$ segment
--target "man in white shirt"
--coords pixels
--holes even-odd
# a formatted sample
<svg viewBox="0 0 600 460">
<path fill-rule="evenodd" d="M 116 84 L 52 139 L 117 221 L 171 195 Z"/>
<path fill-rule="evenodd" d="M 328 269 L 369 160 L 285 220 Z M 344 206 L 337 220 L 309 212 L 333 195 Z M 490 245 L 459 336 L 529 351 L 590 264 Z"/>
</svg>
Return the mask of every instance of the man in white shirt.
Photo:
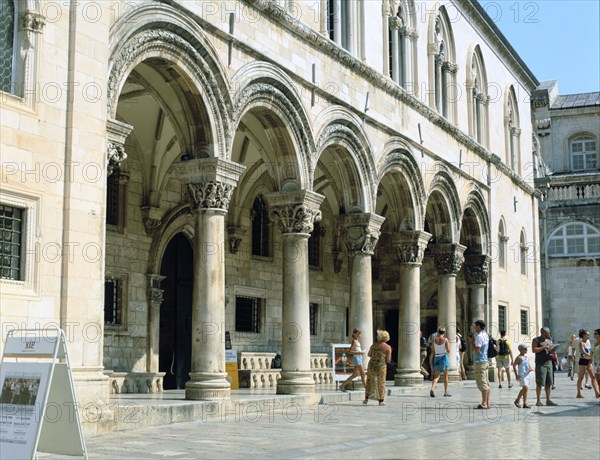
<svg viewBox="0 0 600 460">
<path fill-rule="evenodd" d="M 482 394 L 482 403 L 475 408 L 479 409 L 489 409 L 490 386 L 488 373 L 489 365 L 488 353 L 489 341 L 489 337 L 485 329 L 485 322 L 481 320 L 477 320 L 475 323 L 475 329 L 476 335 L 474 339 L 474 366 L 475 378 L 478 388 Z"/>
</svg>

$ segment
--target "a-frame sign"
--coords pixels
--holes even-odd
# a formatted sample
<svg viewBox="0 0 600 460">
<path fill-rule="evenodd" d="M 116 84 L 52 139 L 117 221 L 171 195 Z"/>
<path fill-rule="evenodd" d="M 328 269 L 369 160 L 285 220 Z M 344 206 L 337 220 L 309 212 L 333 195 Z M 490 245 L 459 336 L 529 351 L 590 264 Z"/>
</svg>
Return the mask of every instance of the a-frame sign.
<svg viewBox="0 0 600 460">
<path fill-rule="evenodd" d="M 64 332 L 59 329 L 32 330 L 21 329 L 8 331 L 0 366 L 0 458 L 29 460 L 37 458 L 37 451 L 88 458 L 75 397 Z"/>
</svg>

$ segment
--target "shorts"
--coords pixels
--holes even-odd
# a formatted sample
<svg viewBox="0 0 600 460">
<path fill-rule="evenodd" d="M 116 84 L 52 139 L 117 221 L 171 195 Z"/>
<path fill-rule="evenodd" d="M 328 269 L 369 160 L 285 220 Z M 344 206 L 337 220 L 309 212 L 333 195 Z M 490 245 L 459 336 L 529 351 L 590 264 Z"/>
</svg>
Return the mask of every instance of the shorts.
<svg viewBox="0 0 600 460">
<path fill-rule="evenodd" d="M 483 363 L 475 363 L 474 366 L 475 379 L 477 384 L 478 389 L 481 391 L 485 391 L 490 389 L 488 372 L 489 366 L 488 361 Z"/>
<path fill-rule="evenodd" d="M 579 361 L 579 365 L 582 366 L 587 366 L 589 365 L 591 361 L 590 359 L 580 358 Z"/>
<path fill-rule="evenodd" d="M 352 355 L 352 359 L 354 364 L 354 366 L 363 366 L 363 355 L 361 354 L 355 354 L 357 355 Z"/>
<path fill-rule="evenodd" d="M 552 361 L 548 361 L 543 364 L 536 364 L 535 369 L 536 385 L 541 386 L 551 386 L 554 384 L 553 379 L 553 370 Z"/>
<path fill-rule="evenodd" d="M 502 356 L 503 355 L 497 355 L 496 358 L 496 366 L 499 370 L 501 368 L 505 368 L 509 369 L 510 367 L 510 355 L 506 355 Z"/>
<path fill-rule="evenodd" d="M 449 360 L 447 355 L 445 354 L 445 355 L 434 356 L 433 370 L 436 371 L 440 371 L 448 370 L 449 368 Z"/>
<path fill-rule="evenodd" d="M 527 376 L 523 376 L 519 378 L 519 382 L 521 387 L 527 387 L 530 385 L 530 381 L 531 379 L 529 374 L 525 375 Z"/>
</svg>

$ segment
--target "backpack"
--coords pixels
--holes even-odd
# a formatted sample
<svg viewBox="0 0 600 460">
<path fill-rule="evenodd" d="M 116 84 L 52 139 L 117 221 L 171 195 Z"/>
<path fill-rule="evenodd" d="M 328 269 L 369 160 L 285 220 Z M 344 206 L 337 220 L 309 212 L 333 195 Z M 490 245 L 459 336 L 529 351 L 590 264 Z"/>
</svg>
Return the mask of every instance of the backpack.
<svg viewBox="0 0 600 460">
<path fill-rule="evenodd" d="M 502 356 L 506 356 L 510 354 L 510 350 L 508 346 L 507 340 L 500 339 L 498 342 L 499 347 L 498 350 L 498 354 Z"/>
<path fill-rule="evenodd" d="M 496 341 L 496 340 L 491 337 L 489 337 L 488 351 L 487 354 L 488 358 L 495 358 L 498 354 L 498 345 Z"/>
<path fill-rule="evenodd" d="M 465 352 L 467 348 L 467 344 L 465 339 L 461 336 L 460 339 L 460 350 L 461 352 Z"/>
</svg>

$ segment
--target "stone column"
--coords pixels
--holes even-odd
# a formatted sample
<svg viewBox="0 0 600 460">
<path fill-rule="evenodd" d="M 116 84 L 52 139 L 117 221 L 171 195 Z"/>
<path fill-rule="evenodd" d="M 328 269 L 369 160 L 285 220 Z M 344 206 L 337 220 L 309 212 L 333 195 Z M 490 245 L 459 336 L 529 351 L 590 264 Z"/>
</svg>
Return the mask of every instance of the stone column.
<svg viewBox="0 0 600 460">
<path fill-rule="evenodd" d="M 148 295 L 148 325 L 147 332 L 148 336 L 147 361 L 147 372 L 159 372 L 159 349 L 160 327 L 160 310 L 163 300 L 164 290 L 160 288 L 160 283 L 166 277 L 159 274 L 148 274 L 147 279 L 148 287 L 147 291 Z"/>
<path fill-rule="evenodd" d="M 487 281 L 489 272 L 490 258 L 488 255 L 480 254 L 469 254 L 465 256 L 465 279 L 468 287 L 469 293 L 467 316 L 470 327 L 477 320 L 484 320 L 485 316 L 485 292 L 487 288 Z M 472 374 L 472 350 L 468 350 L 468 364 L 466 367 L 467 373 Z M 468 330 L 462 332 L 466 334 Z"/>
<path fill-rule="evenodd" d="M 313 224 L 321 219 L 320 205 L 324 197 L 312 191 L 301 190 L 267 194 L 266 198 L 269 205 L 271 219 L 277 223 L 282 232 L 283 258 L 282 340 L 282 366 L 281 377 L 277 383 L 277 394 L 291 394 L 314 393 L 315 385 L 310 366 L 310 331 L 309 296 L 308 239 L 313 228 Z"/>
<path fill-rule="evenodd" d="M 187 187 L 187 191 L 191 202 L 195 221 L 194 248 L 194 280 L 192 300 L 192 359 L 190 377 L 185 390 L 186 399 L 203 400 L 228 399 L 230 395 L 230 383 L 226 380 L 224 331 L 225 325 L 225 217 L 234 188 L 245 167 L 230 161 L 214 158 L 206 158 L 178 162 L 175 166 L 176 174 Z"/>
<path fill-rule="evenodd" d="M 361 330 L 361 343 L 364 349 L 370 346 L 373 342 L 373 318 L 371 259 L 380 234 L 380 229 L 385 219 L 375 214 L 367 213 L 358 213 L 340 216 L 341 235 L 348 251 L 350 259 L 351 274 L 350 293 L 350 305 L 349 330 L 356 328 Z M 368 363 L 368 358 L 365 354 L 365 367 Z"/>
<path fill-rule="evenodd" d="M 445 326 L 446 330 L 446 335 L 450 343 L 450 356 L 449 381 L 458 381 L 460 376 L 457 370 L 456 359 L 456 276 L 464 261 L 463 255 L 466 247 L 459 244 L 445 244 L 439 243 L 432 246 L 429 252 L 435 263 L 437 268 L 439 277 L 438 286 L 438 327 Z"/>
<path fill-rule="evenodd" d="M 403 231 L 394 235 L 394 245 L 400 265 L 399 302 L 398 353 L 398 366 L 395 376 L 395 385 L 402 386 L 414 386 L 423 383 L 423 377 L 420 372 L 420 268 L 423 259 L 424 251 L 431 237 L 429 233 L 417 231 Z"/>
</svg>

